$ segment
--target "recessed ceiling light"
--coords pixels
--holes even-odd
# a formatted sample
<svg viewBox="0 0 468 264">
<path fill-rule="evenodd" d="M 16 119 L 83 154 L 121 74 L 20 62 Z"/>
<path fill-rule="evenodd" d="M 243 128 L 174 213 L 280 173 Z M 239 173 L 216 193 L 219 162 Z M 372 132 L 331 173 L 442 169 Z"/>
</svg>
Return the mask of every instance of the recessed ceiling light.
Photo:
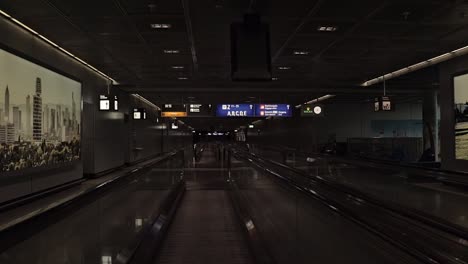
<svg viewBox="0 0 468 264">
<path fill-rule="evenodd" d="M 172 27 L 172 25 L 171 24 L 159 23 L 153 23 L 149 25 L 151 26 L 150 27 L 154 29 L 168 29 Z"/>
<path fill-rule="evenodd" d="M 153 2 L 148 4 L 148 8 L 150 9 L 150 12 L 152 12 L 156 9 L 157 5 Z"/>
<path fill-rule="evenodd" d="M 317 29 L 318 31 L 323 32 L 333 32 L 337 30 L 337 27 L 333 26 L 319 26 Z"/>
<path fill-rule="evenodd" d="M 278 69 L 281 70 L 288 70 L 292 68 L 288 66 L 287 66 L 279 66 Z"/>
<path fill-rule="evenodd" d="M 294 51 L 293 54 L 296 55 L 307 55 L 310 53 L 307 51 Z"/>
<path fill-rule="evenodd" d="M 184 69 L 184 66 L 179 66 L 175 65 L 177 66 L 172 66 L 173 69 Z"/>
<path fill-rule="evenodd" d="M 181 52 L 179 50 L 165 49 L 164 52 L 166 54 L 177 54 Z"/>
</svg>

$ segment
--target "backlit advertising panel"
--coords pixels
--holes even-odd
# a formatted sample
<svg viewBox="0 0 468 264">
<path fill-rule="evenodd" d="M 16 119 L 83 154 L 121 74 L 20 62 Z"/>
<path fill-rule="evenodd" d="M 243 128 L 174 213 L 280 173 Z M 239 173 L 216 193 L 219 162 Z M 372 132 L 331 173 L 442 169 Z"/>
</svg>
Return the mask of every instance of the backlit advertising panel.
<svg viewBox="0 0 468 264">
<path fill-rule="evenodd" d="M 455 122 L 455 155 L 456 159 L 464 160 L 468 160 L 468 74 L 458 76 L 454 77 L 454 100 Z"/>
<path fill-rule="evenodd" d="M 7 172 L 21 171 L 32 168 L 60 166 L 80 159 L 81 123 L 81 94 L 82 86 L 80 82 L 70 78 L 4 50 L 0 49 L 0 173 Z M 104 103 L 101 107 L 108 108 Z"/>
</svg>

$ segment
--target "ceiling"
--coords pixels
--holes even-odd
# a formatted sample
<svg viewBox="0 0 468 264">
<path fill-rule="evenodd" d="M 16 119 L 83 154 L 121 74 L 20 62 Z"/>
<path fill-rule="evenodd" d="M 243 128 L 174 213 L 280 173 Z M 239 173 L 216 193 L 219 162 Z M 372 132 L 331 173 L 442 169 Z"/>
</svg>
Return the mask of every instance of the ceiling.
<svg viewBox="0 0 468 264">
<path fill-rule="evenodd" d="M 374 87 L 363 88 L 358 86 L 364 81 L 461 47 L 468 45 L 468 0 L 417 0 L 407 1 L 359 0 L 353 1 L 325 0 L 100 0 L 16 0 L 12 1 L 0 1 L 0 8 L 118 81 L 123 89 L 140 94 L 157 104 L 187 102 L 215 103 L 226 102 L 282 102 L 296 104 L 327 94 L 338 94 L 343 101 L 361 101 L 373 94 L 380 93 L 382 89 Z M 272 59 L 275 81 L 259 83 L 236 82 L 230 81 L 230 50 L 229 27 L 232 22 L 240 20 L 249 7 L 260 13 L 264 21 L 270 23 Z M 431 89 L 438 84 L 437 69 L 433 67 L 387 82 L 388 89 L 399 95 L 418 95 L 423 90 Z M 321 32 L 317 30 L 320 26 L 332 26 L 337 28 L 332 32 Z M 154 28 L 156 24 L 171 24 L 168 29 Z M 294 51 L 303 51 L 308 55 L 294 55 Z M 179 53 L 166 53 L 175 50 Z"/>
</svg>

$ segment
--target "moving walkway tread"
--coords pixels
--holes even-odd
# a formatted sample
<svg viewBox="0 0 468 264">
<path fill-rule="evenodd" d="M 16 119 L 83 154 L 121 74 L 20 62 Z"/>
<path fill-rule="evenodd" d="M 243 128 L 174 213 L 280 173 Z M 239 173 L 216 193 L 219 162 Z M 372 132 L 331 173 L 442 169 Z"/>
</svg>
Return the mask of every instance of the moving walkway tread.
<svg viewBox="0 0 468 264">
<path fill-rule="evenodd" d="M 227 191 L 221 189 L 219 190 L 191 190 L 187 191 L 177 211 L 169 229 L 165 239 L 159 251 L 154 263 L 206 263 L 225 263 L 229 264 L 246 263 L 253 263 L 253 259 L 243 236 L 241 226 L 239 225 Z"/>
</svg>

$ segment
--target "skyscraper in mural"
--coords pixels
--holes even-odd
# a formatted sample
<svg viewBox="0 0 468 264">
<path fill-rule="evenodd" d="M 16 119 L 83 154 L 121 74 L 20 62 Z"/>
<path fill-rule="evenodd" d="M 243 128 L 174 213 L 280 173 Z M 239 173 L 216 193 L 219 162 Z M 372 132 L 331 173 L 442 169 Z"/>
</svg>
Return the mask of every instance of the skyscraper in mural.
<svg viewBox="0 0 468 264">
<path fill-rule="evenodd" d="M 36 141 L 41 141 L 42 139 L 42 99 L 41 95 L 42 91 L 41 80 L 40 78 L 36 78 L 36 89 L 35 94 L 33 97 L 33 140 Z"/>
<path fill-rule="evenodd" d="M 25 112 L 26 110 L 25 117 L 25 132 L 26 136 L 30 137 L 31 135 L 31 119 L 32 115 L 31 106 L 31 99 L 30 95 L 27 95 L 26 97 L 26 101 Z"/>
<path fill-rule="evenodd" d="M 48 134 L 49 130 L 49 107 L 46 103 L 44 106 L 43 104 L 42 121 L 42 135 Z"/>
<path fill-rule="evenodd" d="M 77 130 L 77 125 L 78 125 L 76 121 L 77 121 L 76 116 L 76 106 L 75 101 L 74 94 L 72 91 L 72 133 L 75 134 Z"/>
<path fill-rule="evenodd" d="M 4 119 L 6 123 L 9 123 L 10 106 L 10 97 L 9 90 L 8 86 L 6 86 L 5 97 L 5 110 L 4 108 L 5 114 L 5 119 Z"/>
<path fill-rule="evenodd" d="M 12 107 L 13 113 L 13 123 L 16 131 L 22 130 L 22 113 L 18 106 L 14 106 Z"/>
</svg>

